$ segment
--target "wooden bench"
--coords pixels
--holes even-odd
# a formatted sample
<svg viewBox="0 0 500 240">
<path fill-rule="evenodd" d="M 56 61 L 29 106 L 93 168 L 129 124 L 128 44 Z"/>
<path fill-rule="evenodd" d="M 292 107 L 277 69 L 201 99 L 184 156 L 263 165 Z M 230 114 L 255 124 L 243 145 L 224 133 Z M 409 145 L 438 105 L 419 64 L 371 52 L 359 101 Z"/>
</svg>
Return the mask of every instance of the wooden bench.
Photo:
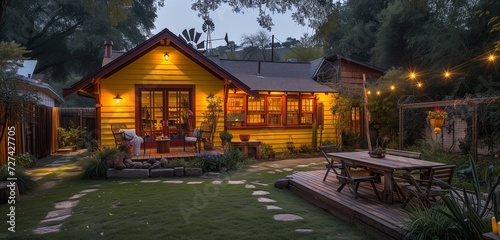
<svg viewBox="0 0 500 240">
<path fill-rule="evenodd" d="M 391 149 L 385 149 L 386 154 L 398 156 L 411 158 L 420 159 L 422 154 L 423 153 L 418 152 L 414 152 L 401 150 Z"/>
</svg>

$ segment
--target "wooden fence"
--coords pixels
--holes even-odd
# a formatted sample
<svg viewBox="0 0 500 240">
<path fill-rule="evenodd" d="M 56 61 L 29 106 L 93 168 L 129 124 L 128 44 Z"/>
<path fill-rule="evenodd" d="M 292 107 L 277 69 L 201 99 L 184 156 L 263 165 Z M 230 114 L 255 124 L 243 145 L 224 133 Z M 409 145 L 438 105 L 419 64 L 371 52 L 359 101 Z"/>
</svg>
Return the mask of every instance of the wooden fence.
<svg viewBox="0 0 500 240">
<path fill-rule="evenodd" d="M 35 110 L 35 121 L 29 124 L 11 123 L 7 123 L 7 126 L 11 126 L 15 127 L 15 133 L 13 138 L 8 139 L 8 134 L 4 134 L 3 138 L 0 141 L 0 165 L 6 164 L 8 156 L 8 143 L 15 139 L 15 155 L 27 152 L 38 158 L 44 157 L 56 152 L 59 148 L 59 127 L 80 127 L 89 132 L 93 133 L 95 129 L 95 108 L 62 108 L 42 106 L 37 106 Z"/>
</svg>

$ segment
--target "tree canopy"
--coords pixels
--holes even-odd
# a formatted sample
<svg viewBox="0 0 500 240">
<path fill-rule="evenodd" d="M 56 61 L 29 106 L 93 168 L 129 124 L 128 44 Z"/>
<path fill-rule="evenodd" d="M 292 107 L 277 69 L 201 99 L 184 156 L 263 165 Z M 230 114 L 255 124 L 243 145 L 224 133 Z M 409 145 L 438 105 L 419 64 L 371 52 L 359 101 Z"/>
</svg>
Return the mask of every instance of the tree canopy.
<svg viewBox="0 0 500 240">
<path fill-rule="evenodd" d="M 151 34 L 156 16 L 157 6 L 163 6 L 164 0 L 145 0 L 141 1 L 127 0 L 92 0 L 88 1 L 80 0 L 74 1 L 52 0 L 45 1 L 17 0 L 8 2 L 0 32 L 0 40 L 7 41 L 14 41 L 26 47 L 30 52 L 26 57 L 38 60 L 38 64 L 35 73 L 44 73 L 49 76 L 52 81 L 64 82 L 70 74 L 84 75 L 100 67 L 103 54 L 103 41 L 108 40 L 113 40 L 115 49 L 127 50 L 142 42 Z"/>
</svg>

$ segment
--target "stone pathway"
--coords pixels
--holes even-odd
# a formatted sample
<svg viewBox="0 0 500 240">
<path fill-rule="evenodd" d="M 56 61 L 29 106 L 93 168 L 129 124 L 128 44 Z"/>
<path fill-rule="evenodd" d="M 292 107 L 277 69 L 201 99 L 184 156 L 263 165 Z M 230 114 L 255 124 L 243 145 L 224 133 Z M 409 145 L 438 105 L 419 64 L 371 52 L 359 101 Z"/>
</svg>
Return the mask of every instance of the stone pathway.
<svg viewBox="0 0 500 240">
<path fill-rule="evenodd" d="M 33 232 L 40 235 L 50 233 L 60 232 L 63 224 L 64 220 L 72 216 L 72 211 L 75 206 L 77 206 L 81 198 L 85 196 L 86 194 L 97 191 L 100 185 L 94 185 L 89 188 L 83 190 L 64 201 L 54 203 L 54 210 L 50 211 L 42 221 L 38 225 L 38 227 L 33 230 Z"/>
</svg>

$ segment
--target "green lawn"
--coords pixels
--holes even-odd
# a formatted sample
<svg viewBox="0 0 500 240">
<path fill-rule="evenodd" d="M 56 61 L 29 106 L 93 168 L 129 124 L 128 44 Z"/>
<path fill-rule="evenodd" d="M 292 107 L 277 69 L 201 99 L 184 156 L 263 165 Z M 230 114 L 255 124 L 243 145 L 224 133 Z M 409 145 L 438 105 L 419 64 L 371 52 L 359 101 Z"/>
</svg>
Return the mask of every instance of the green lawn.
<svg viewBox="0 0 500 240">
<path fill-rule="evenodd" d="M 49 190 L 34 192 L 16 204 L 16 233 L 5 235 L 7 226 L 4 220 L 1 226 L 0 237 L 24 239 L 93 239 L 97 238 L 108 239 L 187 239 L 372 239 L 368 235 L 286 190 L 274 188 L 273 184 L 275 180 L 291 174 L 291 171 L 268 173 L 269 169 L 256 170 L 251 167 L 247 170 L 221 179 L 186 178 L 164 179 L 160 180 L 183 180 L 183 184 L 163 183 L 144 183 L 139 180 L 118 181 L 114 180 L 99 180 L 92 181 L 82 180 L 78 177 L 67 177 L 62 179 L 58 185 Z M 64 201 L 83 190 L 94 185 L 99 185 L 98 190 L 81 197 L 77 206 L 73 208 L 73 215 L 63 221 L 61 232 L 41 235 L 37 235 L 32 232 L 49 212 L 54 210 L 54 202 Z M 273 214 L 289 213 L 301 216 L 303 220 L 287 222 L 273 220 Z M 269 186 L 253 184 L 256 188 L 252 189 L 245 188 L 245 184 L 233 185 L 227 184 L 228 180 L 246 180 L 247 184 L 258 181 Z M 268 196 L 251 196 L 255 189 L 270 192 Z M 260 197 L 272 198 L 277 203 L 261 203 L 256 200 Z M 59 180 L 55 173 L 44 177 L 41 182 Z M 265 205 L 276 205 L 284 210 L 267 210 Z M 0 207 L 0 213 L 6 213 L 9 205 L 3 203 Z M 324 167 L 321 163 L 317 165 L 295 170 L 303 170 Z M 295 229 L 313 229 L 308 233 L 295 232 Z M 188 185 L 188 181 L 203 181 L 199 184 Z M 213 180 L 222 180 L 223 184 L 219 185 L 213 184 Z"/>
</svg>

